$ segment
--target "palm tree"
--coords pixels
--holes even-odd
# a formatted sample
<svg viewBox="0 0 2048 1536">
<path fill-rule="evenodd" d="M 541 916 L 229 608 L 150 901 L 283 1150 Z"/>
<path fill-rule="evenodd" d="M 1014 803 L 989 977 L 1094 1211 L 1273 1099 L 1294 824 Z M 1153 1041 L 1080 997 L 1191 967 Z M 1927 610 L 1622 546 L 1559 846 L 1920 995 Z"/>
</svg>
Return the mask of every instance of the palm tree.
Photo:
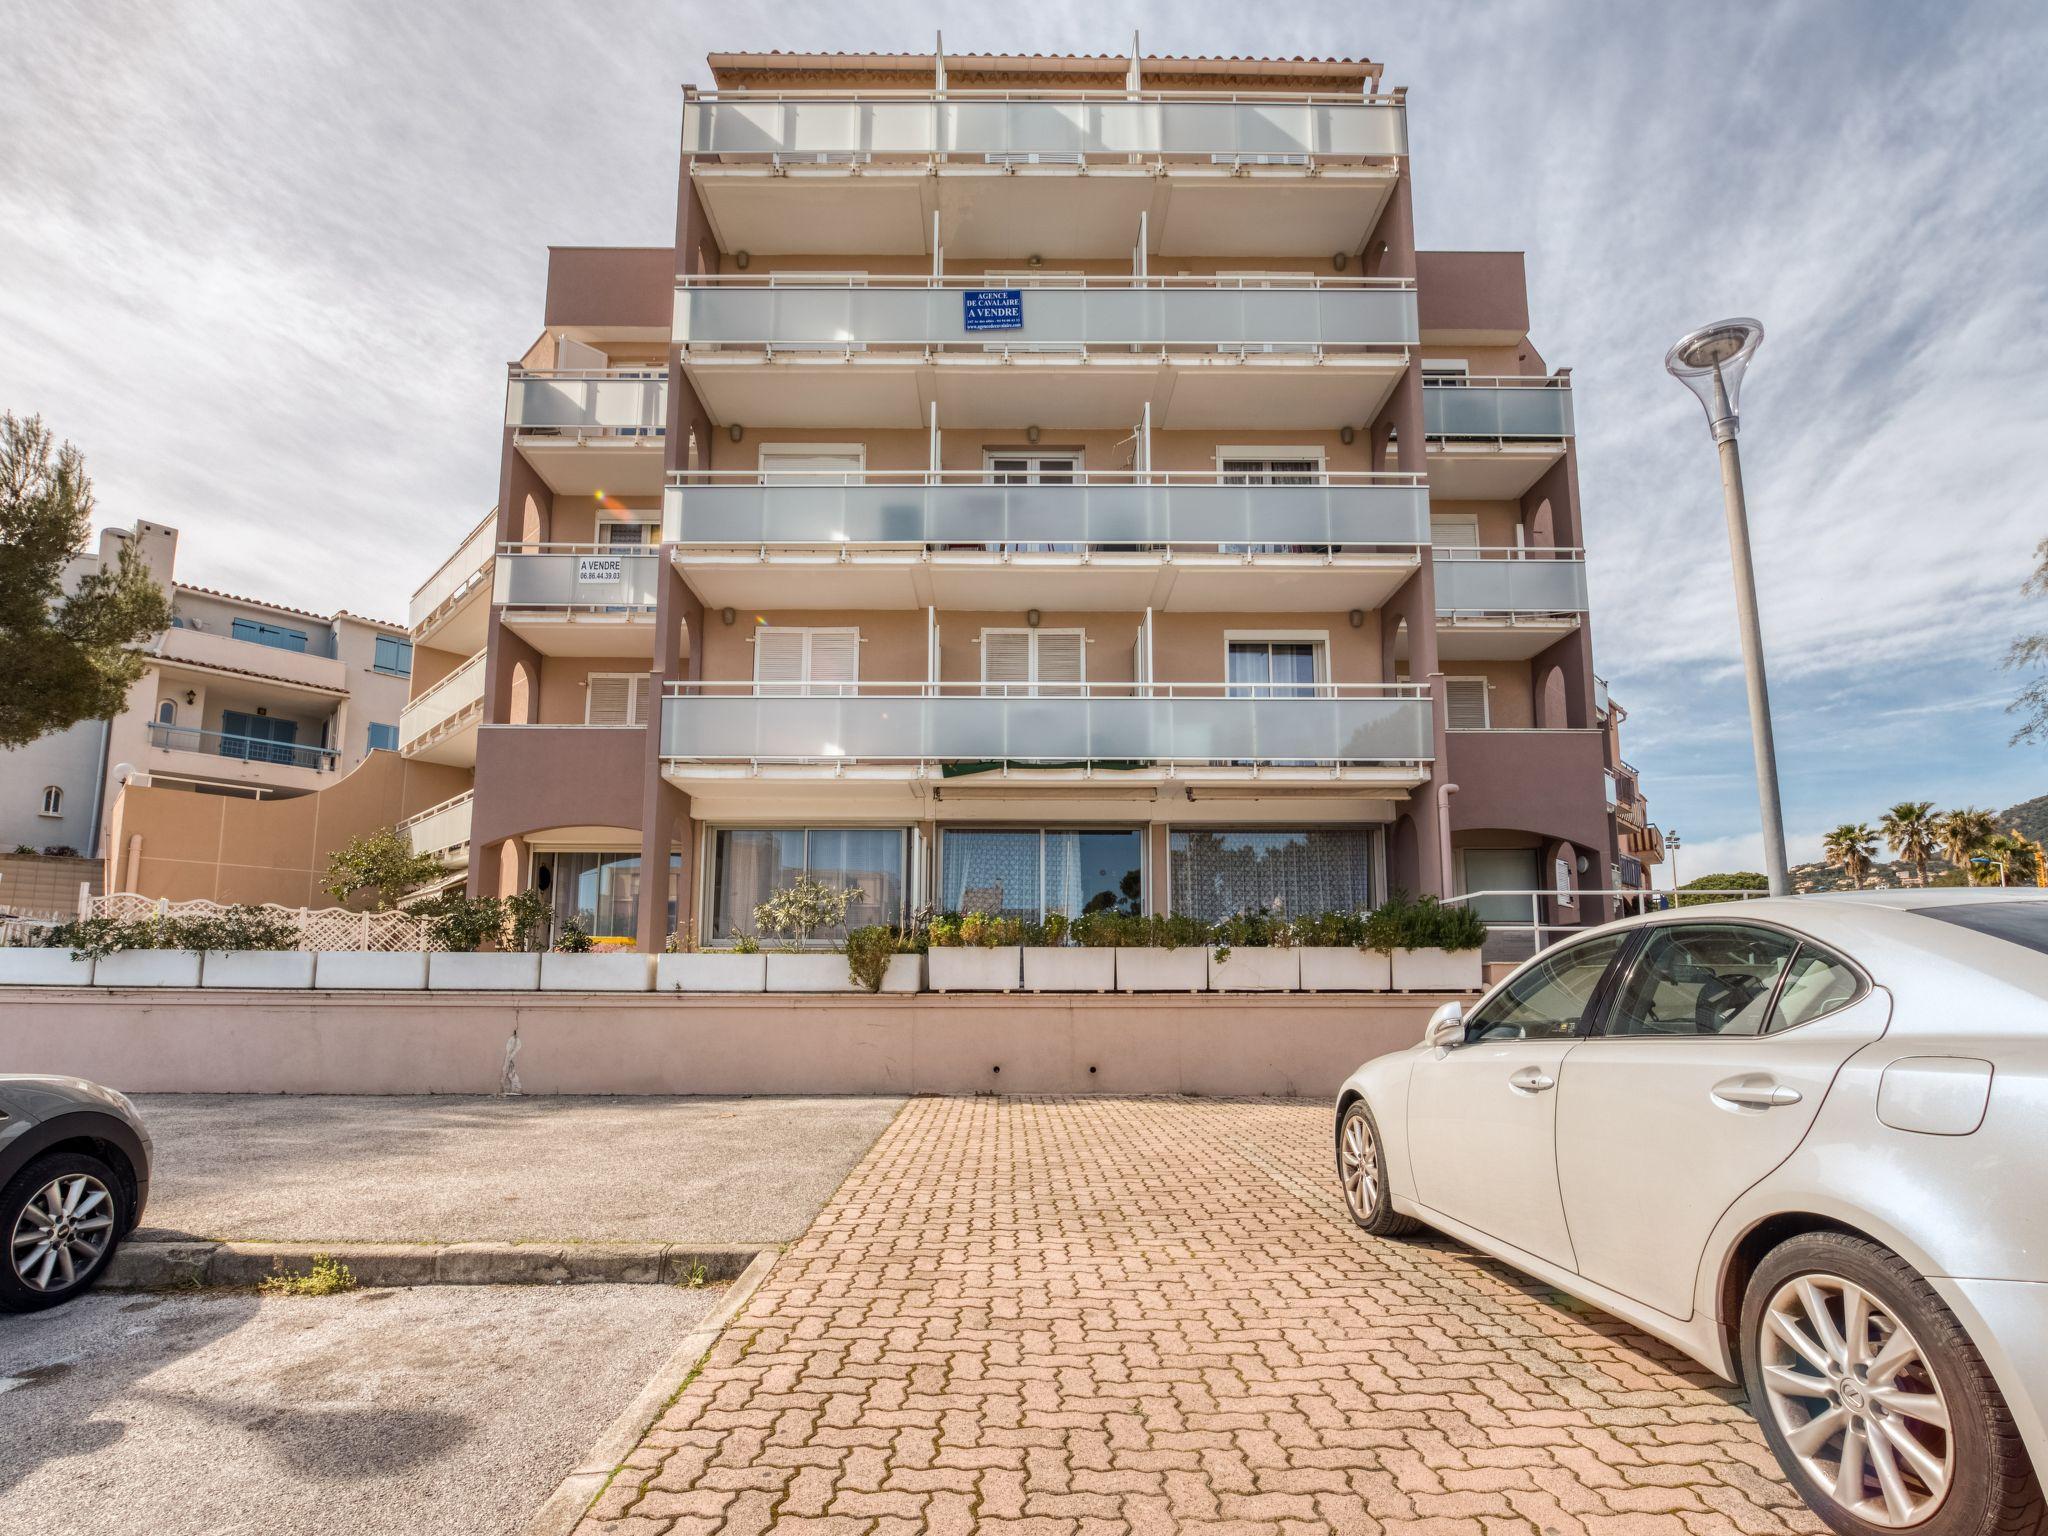
<svg viewBox="0 0 2048 1536">
<path fill-rule="evenodd" d="M 1909 862 L 1915 869 L 1919 885 L 1925 888 L 1927 881 L 1927 863 L 1937 849 L 1938 833 L 1932 802 L 1902 802 L 1889 809 L 1881 818 L 1880 829 L 1895 857 Z"/>
<path fill-rule="evenodd" d="M 2017 839 L 2004 833 L 1995 833 L 1984 841 L 1976 856 L 1983 862 L 1976 867 L 1982 872 L 1982 884 L 2008 885 L 2024 852 Z"/>
<path fill-rule="evenodd" d="M 1851 880 L 1854 887 L 1859 890 L 1876 854 L 1876 834 L 1865 824 L 1843 824 L 1829 833 L 1824 840 L 1824 850 L 1829 862 L 1840 865 Z"/>
<path fill-rule="evenodd" d="M 1937 818 L 1935 824 L 1937 840 L 1944 857 L 1968 880 L 1971 870 L 1971 859 L 1997 830 L 1993 814 L 1982 810 L 1965 808 L 1946 812 Z"/>
</svg>

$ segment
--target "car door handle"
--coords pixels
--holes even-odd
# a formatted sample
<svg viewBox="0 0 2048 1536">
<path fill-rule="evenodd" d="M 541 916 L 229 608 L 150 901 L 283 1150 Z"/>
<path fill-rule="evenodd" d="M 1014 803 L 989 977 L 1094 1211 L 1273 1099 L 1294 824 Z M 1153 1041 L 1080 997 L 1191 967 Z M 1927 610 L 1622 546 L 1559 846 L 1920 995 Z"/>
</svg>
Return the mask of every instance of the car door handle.
<svg viewBox="0 0 2048 1536">
<path fill-rule="evenodd" d="M 1509 1081 L 1512 1087 L 1523 1092 L 1534 1093 L 1549 1090 L 1555 1086 L 1555 1079 L 1538 1067 L 1530 1066 L 1521 1069 L 1510 1075 Z"/>
<path fill-rule="evenodd" d="M 1750 1107 L 1779 1107 L 1793 1105 L 1802 1101 L 1803 1095 L 1795 1088 L 1749 1077 L 1736 1077 L 1717 1083 L 1711 1091 L 1713 1097 L 1727 1103 Z"/>
</svg>

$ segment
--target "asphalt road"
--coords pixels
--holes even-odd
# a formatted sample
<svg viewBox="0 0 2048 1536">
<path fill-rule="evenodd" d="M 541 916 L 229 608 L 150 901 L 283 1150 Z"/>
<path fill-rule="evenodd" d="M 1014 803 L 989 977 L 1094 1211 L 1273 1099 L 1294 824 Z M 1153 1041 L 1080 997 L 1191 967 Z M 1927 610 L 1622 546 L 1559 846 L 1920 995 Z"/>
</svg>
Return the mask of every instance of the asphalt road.
<svg viewBox="0 0 2048 1536">
<path fill-rule="evenodd" d="M 39 1315 L 0 1318 L 0 1529 L 50 1536 L 239 1536 L 280 1532 L 483 1536 L 517 1529 L 720 1298 L 722 1290 L 621 1285 L 365 1291 L 318 1299 L 263 1299 L 247 1293 L 136 1296 L 103 1292 Z"/>
</svg>

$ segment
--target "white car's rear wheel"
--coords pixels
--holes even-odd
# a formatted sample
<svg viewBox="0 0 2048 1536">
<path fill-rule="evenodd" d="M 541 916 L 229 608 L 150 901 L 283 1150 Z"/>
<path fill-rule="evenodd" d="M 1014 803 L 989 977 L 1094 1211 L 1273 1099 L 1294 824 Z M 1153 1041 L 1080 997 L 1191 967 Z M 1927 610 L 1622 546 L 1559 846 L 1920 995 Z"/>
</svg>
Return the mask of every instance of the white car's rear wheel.
<svg viewBox="0 0 2048 1536">
<path fill-rule="evenodd" d="M 1386 1185 L 1384 1160 L 1377 1125 L 1362 1098 L 1349 1105 L 1339 1122 L 1337 1142 L 1337 1169 L 1347 1208 L 1356 1225 L 1378 1236 L 1398 1236 L 1419 1230 L 1421 1223 L 1394 1211 Z"/>
</svg>

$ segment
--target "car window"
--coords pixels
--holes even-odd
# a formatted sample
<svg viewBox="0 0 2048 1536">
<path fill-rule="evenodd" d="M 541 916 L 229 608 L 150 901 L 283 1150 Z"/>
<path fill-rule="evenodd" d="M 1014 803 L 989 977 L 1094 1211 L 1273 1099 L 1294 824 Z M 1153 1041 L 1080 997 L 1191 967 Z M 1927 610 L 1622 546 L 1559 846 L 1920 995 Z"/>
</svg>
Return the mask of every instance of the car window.
<svg viewBox="0 0 2048 1536">
<path fill-rule="evenodd" d="M 1857 999 L 1863 988 L 1861 977 L 1847 962 L 1810 943 L 1802 943 L 1787 973 L 1768 1026 L 1769 1033 L 1792 1028 L 1832 1012 Z"/>
<path fill-rule="evenodd" d="M 1771 930 L 1732 923 L 1678 923 L 1654 927 L 1624 979 L 1604 1030 L 1607 1035 L 1718 1035 L 1754 1037 L 1764 1032 L 1776 988 L 1797 947 L 1797 940 Z"/>
<path fill-rule="evenodd" d="M 1918 916 L 1964 928 L 2041 953 L 2048 953 L 2048 902 L 2032 901 L 1996 901 L 1931 905 L 1908 909 Z"/>
<path fill-rule="evenodd" d="M 1466 1031 L 1466 1041 L 1565 1038 L 1574 1033 L 1605 972 L 1627 938 L 1625 932 L 1598 936 L 1557 948 L 1518 974 L 1500 991 L 1474 1011 Z"/>
</svg>

